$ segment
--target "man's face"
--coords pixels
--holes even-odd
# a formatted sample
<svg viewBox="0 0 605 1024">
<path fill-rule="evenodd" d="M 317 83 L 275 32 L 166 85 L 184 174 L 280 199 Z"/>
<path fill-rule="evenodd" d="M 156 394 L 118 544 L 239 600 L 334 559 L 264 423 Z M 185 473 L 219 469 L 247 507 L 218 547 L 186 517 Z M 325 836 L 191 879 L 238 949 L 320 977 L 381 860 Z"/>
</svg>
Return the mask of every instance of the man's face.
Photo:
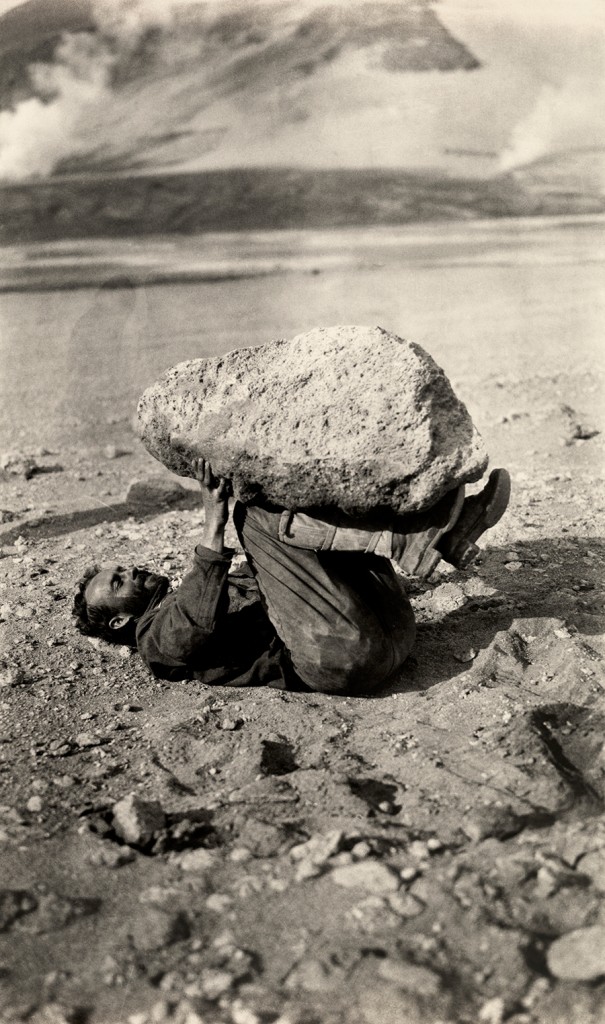
<svg viewBox="0 0 605 1024">
<path fill-rule="evenodd" d="M 169 585 L 166 577 L 153 573 L 146 569 L 131 568 L 126 569 L 118 564 L 102 568 L 88 583 L 84 593 L 87 604 L 105 609 L 111 614 L 118 615 L 127 614 L 137 618 L 146 610 L 153 594 L 160 584 Z"/>
</svg>

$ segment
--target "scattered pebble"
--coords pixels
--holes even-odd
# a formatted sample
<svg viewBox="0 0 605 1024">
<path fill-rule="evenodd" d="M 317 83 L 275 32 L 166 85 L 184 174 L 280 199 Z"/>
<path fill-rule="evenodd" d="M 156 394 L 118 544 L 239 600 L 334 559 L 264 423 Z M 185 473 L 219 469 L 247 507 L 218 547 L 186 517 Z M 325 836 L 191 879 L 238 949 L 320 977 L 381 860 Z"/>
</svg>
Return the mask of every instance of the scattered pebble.
<svg viewBox="0 0 605 1024">
<path fill-rule="evenodd" d="M 478 1020 L 481 1024 L 502 1024 L 504 1017 L 506 1007 L 504 1001 L 501 997 L 495 997 L 484 1002 L 479 1011 Z"/>
<path fill-rule="evenodd" d="M 233 731 L 237 730 L 242 723 L 241 719 L 231 719 L 227 718 L 222 720 L 219 724 L 219 728 L 224 731 Z"/>
<path fill-rule="evenodd" d="M 461 663 L 470 663 L 476 658 L 478 653 L 475 648 L 471 647 L 469 648 L 465 648 L 461 650 L 453 652 L 453 657 Z"/>
<path fill-rule="evenodd" d="M 440 977 L 427 968 L 387 957 L 386 959 L 380 961 L 378 971 L 379 975 L 386 980 L 397 985 L 401 989 L 422 996 L 435 996 L 439 991 L 441 987 Z"/>
<path fill-rule="evenodd" d="M 605 975 L 605 925 L 594 925 L 570 932 L 556 939 L 551 945 L 547 954 L 547 962 L 549 970 L 554 977 L 567 981 L 593 981 Z"/>
<path fill-rule="evenodd" d="M 81 732 L 75 735 L 74 741 L 77 746 L 83 748 L 95 747 L 100 746 L 104 742 L 102 738 L 92 733 L 86 732 Z"/>
<path fill-rule="evenodd" d="M 178 854 L 175 860 L 182 871 L 187 872 L 201 872 L 206 871 L 214 867 L 216 862 L 215 855 L 210 851 L 203 848 L 192 850 L 188 850 Z"/>
<path fill-rule="evenodd" d="M 199 982 L 200 992 L 205 998 L 213 1001 L 217 1000 L 231 989 L 234 983 L 234 978 L 228 971 L 207 969 L 202 971 Z"/>
<path fill-rule="evenodd" d="M 319 960 L 312 958 L 301 961 L 287 977 L 285 984 L 287 989 L 295 989 L 299 988 L 307 992 L 322 992 L 332 990 L 340 979 L 340 971 L 331 970 Z"/>
<path fill-rule="evenodd" d="M 0 455 L 0 469 L 5 476 L 18 476 L 28 480 L 40 471 L 40 467 L 34 458 L 23 453 L 19 452 L 7 452 Z"/>
<path fill-rule="evenodd" d="M 394 912 L 401 918 L 412 918 L 417 916 L 423 912 L 425 903 L 416 896 L 411 893 L 405 892 L 397 892 L 397 893 L 389 895 L 388 900 L 389 905 Z"/>
<path fill-rule="evenodd" d="M 138 846 L 143 846 L 149 843 L 153 837 L 155 832 L 161 830 L 165 824 L 165 814 L 159 802 L 145 800 L 135 794 L 131 793 L 113 806 L 113 814 L 112 823 L 116 832 L 125 842 Z"/>
<path fill-rule="evenodd" d="M 358 888 L 370 893 L 379 894 L 398 891 L 400 880 L 393 871 L 381 862 L 373 860 L 366 860 L 348 866 L 338 867 L 332 871 L 330 877 L 335 884 L 347 888 Z"/>
<path fill-rule="evenodd" d="M 368 842 L 364 840 L 355 844 L 351 850 L 351 854 L 355 860 L 361 860 L 366 858 L 372 854 L 372 848 Z"/>
<path fill-rule="evenodd" d="M 136 918 L 129 931 L 134 947 L 141 952 L 146 952 L 160 949 L 187 938 L 191 932 L 186 916 L 180 911 L 170 911 L 153 906 L 149 906 Z"/>
<path fill-rule="evenodd" d="M 590 852 L 581 858 L 577 866 L 577 870 L 583 874 L 590 877 L 595 888 L 600 892 L 605 893 L 605 848 Z"/>
<path fill-rule="evenodd" d="M 215 913 L 222 914 L 226 913 L 233 905 L 233 898 L 226 894 L 214 893 L 206 899 L 206 907 Z"/>
<path fill-rule="evenodd" d="M 95 866 L 102 866 L 115 869 L 129 863 L 133 862 L 136 858 L 136 852 L 127 846 L 119 846 L 105 842 L 98 844 L 90 853 L 88 857 L 88 862 Z"/>
</svg>

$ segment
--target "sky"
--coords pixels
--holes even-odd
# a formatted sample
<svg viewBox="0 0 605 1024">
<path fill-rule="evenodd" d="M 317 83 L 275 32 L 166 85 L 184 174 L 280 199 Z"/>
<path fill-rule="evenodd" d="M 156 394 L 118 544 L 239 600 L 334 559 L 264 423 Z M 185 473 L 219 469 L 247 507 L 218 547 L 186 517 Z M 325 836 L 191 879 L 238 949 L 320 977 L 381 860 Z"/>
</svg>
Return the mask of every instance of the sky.
<svg viewBox="0 0 605 1024">
<path fill-rule="evenodd" d="M 454 22 L 461 23 L 465 20 L 483 19 L 489 22 L 509 20 L 521 25 L 543 26 L 550 25 L 578 27 L 584 25 L 605 32 L 605 8 L 602 0 L 441 0 L 437 9 Z M 24 0 L 0 0 L 0 15 L 26 1 Z"/>
</svg>

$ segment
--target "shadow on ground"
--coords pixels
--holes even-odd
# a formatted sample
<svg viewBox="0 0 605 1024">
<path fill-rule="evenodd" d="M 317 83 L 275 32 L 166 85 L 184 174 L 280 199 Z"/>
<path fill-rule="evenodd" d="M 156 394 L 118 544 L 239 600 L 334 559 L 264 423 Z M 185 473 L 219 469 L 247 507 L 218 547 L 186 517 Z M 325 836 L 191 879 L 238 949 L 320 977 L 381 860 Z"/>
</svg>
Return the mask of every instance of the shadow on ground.
<svg viewBox="0 0 605 1024">
<path fill-rule="evenodd" d="M 382 695 L 413 689 L 423 690 L 452 679 L 468 670 L 469 662 L 464 660 L 471 649 L 478 654 L 489 647 L 497 636 L 524 620 L 557 619 L 583 637 L 590 636 L 599 637 L 605 633 L 605 594 L 602 587 L 602 565 L 605 558 L 605 541 L 592 537 L 589 542 L 548 538 L 539 538 L 514 545 L 521 567 L 512 572 L 506 569 L 508 549 L 491 548 L 486 551 L 481 564 L 481 579 L 496 592 L 491 599 L 471 599 L 462 607 L 418 625 L 417 641 L 400 681 Z M 587 652 L 600 661 L 601 654 L 584 641 Z"/>
<path fill-rule="evenodd" d="M 145 521 L 156 517 L 169 511 L 201 508 L 200 492 L 192 491 L 178 500 L 163 505 L 145 506 L 124 502 L 49 516 L 30 522 L 23 522 L 19 525 L 13 526 L 5 532 L 0 532 L 0 546 L 10 546 L 19 538 L 42 540 L 92 528 L 104 523 L 120 522 L 129 518 L 134 518 L 139 521 Z"/>
</svg>

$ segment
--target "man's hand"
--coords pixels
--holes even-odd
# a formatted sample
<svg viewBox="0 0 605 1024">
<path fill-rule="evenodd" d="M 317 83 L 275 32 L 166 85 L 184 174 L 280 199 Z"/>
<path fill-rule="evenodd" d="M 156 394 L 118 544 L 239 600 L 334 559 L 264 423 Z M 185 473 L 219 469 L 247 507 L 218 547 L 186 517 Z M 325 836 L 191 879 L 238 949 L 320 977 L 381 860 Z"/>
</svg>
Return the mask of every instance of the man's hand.
<svg viewBox="0 0 605 1024">
<path fill-rule="evenodd" d="M 190 464 L 190 468 L 195 479 L 199 482 L 205 513 L 205 519 L 202 543 L 207 547 L 219 552 L 223 552 L 224 530 L 229 517 L 228 498 L 231 492 L 230 482 L 222 477 L 215 478 L 210 462 L 202 458 L 196 458 Z"/>
</svg>

